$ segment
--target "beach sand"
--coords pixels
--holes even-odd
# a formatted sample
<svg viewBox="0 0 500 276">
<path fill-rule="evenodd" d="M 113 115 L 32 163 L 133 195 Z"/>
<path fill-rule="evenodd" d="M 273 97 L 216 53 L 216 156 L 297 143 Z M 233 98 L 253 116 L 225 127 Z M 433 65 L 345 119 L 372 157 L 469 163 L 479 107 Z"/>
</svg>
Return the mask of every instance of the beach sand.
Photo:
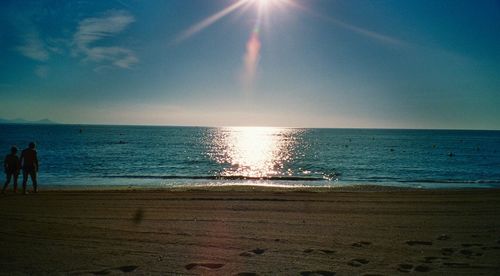
<svg viewBox="0 0 500 276">
<path fill-rule="evenodd" d="M 0 273 L 5 274 L 15 273 L 112 275 L 125 273 L 136 274 L 191 275 L 382 275 L 426 274 L 431 275 L 500 275 L 500 190 L 383 190 L 374 188 L 297 190 L 289 189 L 242 187 L 222 187 L 224 188 L 124 191 L 44 191 L 26 196 L 10 194 L 0 196 Z"/>
</svg>

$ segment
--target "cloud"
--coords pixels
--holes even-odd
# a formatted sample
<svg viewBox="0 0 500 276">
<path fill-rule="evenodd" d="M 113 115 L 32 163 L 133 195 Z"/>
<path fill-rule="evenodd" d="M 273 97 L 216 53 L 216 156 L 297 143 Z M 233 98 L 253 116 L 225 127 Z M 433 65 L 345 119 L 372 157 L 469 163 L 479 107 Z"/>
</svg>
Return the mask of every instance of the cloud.
<svg viewBox="0 0 500 276">
<path fill-rule="evenodd" d="M 132 65 L 139 62 L 139 60 L 133 51 L 126 48 L 115 46 L 101 46 L 95 45 L 103 40 L 111 38 L 125 30 L 135 19 L 132 15 L 125 11 L 112 11 L 101 17 L 87 18 L 79 22 L 77 30 L 73 37 L 73 43 L 75 47 L 75 55 L 84 55 L 84 61 L 92 61 L 98 63 L 107 63 L 120 68 L 131 68 Z"/>
<path fill-rule="evenodd" d="M 32 32 L 27 34 L 23 36 L 24 41 L 23 45 L 16 48 L 20 53 L 26 57 L 30 58 L 37 61 L 47 61 L 49 58 L 49 52 L 46 48 L 44 44 L 41 40 L 37 32 Z"/>
<path fill-rule="evenodd" d="M 72 42 L 70 39 L 62 38 L 57 38 L 49 37 L 44 40 L 45 42 L 45 48 L 52 54 L 64 55 L 67 51 L 67 50 L 70 46 L 71 48 Z"/>
<path fill-rule="evenodd" d="M 87 49 L 87 58 L 85 59 L 91 60 L 95 62 L 102 62 L 107 61 L 116 66 L 122 68 L 130 68 L 131 65 L 138 62 L 138 58 L 135 56 L 133 51 L 124 48 L 116 47 L 95 47 Z"/>
</svg>

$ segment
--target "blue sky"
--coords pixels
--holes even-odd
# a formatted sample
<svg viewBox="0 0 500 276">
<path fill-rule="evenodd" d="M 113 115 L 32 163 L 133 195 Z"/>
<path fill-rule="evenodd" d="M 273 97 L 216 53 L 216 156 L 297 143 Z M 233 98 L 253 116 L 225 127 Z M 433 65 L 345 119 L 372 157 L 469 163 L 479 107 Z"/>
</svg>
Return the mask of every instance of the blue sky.
<svg viewBox="0 0 500 276">
<path fill-rule="evenodd" d="M 259 16 L 257 1 L 250 1 L 202 30 L 186 37 L 182 36 L 199 22 L 238 2 L 234 0 L 193 0 L 149 1 L 130 0 L 102 1 L 1 1 L 0 17 L 0 118 L 49 119 L 65 123 L 143 124 L 167 125 L 339 127 L 500 129 L 500 1 L 398 1 L 268 0 L 258 33 L 260 45 L 254 77 L 244 82 L 246 47 Z"/>
</svg>

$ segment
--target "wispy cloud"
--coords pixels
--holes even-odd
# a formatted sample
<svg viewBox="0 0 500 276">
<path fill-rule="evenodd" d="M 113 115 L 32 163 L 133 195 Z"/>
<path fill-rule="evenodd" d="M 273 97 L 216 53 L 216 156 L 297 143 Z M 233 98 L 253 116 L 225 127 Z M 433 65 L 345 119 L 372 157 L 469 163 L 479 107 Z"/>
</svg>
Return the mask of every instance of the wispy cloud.
<svg viewBox="0 0 500 276">
<path fill-rule="evenodd" d="M 73 43 L 75 47 L 75 53 L 78 55 L 84 55 L 84 60 L 99 63 L 107 63 L 120 68 L 131 68 L 132 65 L 140 62 L 132 50 L 126 48 L 115 46 L 101 46 L 96 44 L 101 41 L 115 36 L 125 30 L 135 19 L 131 14 L 125 11 L 111 11 L 100 17 L 87 18 L 79 22 L 77 30 L 73 37 Z"/>
<path fill-rule="evenodd" d="M 137 63 L 138 60 L 133 51 L 124 48 L 118 47 L 95 47 L 91 48 L 88 48 L 86 52 L 87 56 L 87 59 L 97 62 L 102 62 L 107 61 L 114 65 L 118 67 L 125 68 L 129 68 L 133 64 Z"/>
<path fill-rule="evenodd" d="M 42 40 L 39 33 L 35 31 L 31 31 L 23 36 L 24 43 L 16 48 L 16 50 L 26 57 L 34 60 L 44 64 L 50 59 L 50 54 L 55 52 L 49 45 Z M 37 65 L 34 70 L 35 75 L 41 78 L 47 78 L 49 71 L 49 66 L 45 65 Z"/>
<path fill-rule="evenodd" d="M 22 45 L 16 48 L 21 54 L 31 59 L 38 61 L 47 61 L 49 58 L 49 52 L 40 38 L 39 34 L 36 32 L 31 32 L 23 36 L 23 40 L 24 40 Z"/>
</svg>

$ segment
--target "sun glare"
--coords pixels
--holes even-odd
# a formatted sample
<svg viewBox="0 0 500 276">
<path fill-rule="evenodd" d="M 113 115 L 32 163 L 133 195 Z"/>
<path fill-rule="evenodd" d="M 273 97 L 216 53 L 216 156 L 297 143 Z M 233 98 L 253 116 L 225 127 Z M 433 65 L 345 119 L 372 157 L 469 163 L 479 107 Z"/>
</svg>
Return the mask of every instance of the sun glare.
<svg viewBox="0 0 500 276">
<path fill-rule="evenodd" d="M 261 6 L 265 6 L 269 4 L 270 1 L 271 3 L 271 0 L 254 0 L 258 3 L 257 4 Z"/>
<path fill-rule="evenodd" d="M 260 8 L 267 8 L 271 6 L 282 4 L 287 2 L 289 0 L 252 0 L 252 2 L 258 6 Z"/>
<path fill-rule="evenodd" d="M 228 127 L 217 131 L 213 137 L 214 145 L 213 154 L 212 156 L 218 163 L 231 165 L 220 174 L 223 176 L 234 176 L 253 177 L 257 178 L 262 177 L 269 177 L 279 175 L 285 164 L 291 157 L 295 141 L 292 134 L 297 132 L 293 129 L 266 127 Z"/>
</svg>

